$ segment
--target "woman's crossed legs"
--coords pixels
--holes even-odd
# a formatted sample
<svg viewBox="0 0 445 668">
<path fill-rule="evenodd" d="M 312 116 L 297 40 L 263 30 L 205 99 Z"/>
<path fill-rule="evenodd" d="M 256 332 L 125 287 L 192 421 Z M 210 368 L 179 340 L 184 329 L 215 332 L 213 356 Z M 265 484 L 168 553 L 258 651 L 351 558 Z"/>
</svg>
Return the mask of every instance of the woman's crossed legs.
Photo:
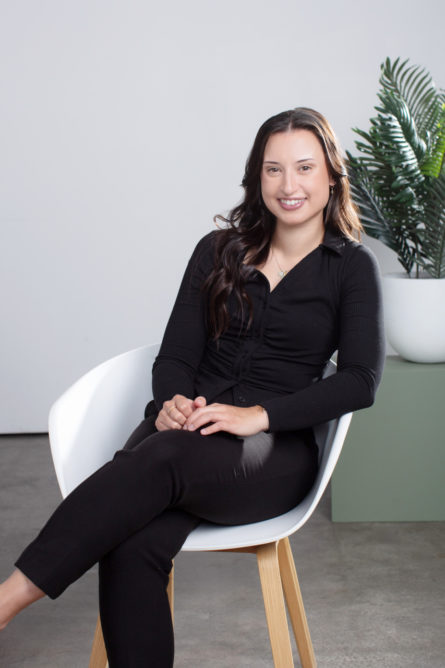
<svg viewBox="0 0 445 668">
<path fill-rule="evenodd" d="M 96 562 L 100 561 L 100 593 L 101 615 L 111 668 L 146 666 L 171 667 L 173 654 L 172 631 L 165 589 L 172 559 L 200 518 L 223 524 L 241 524 L 263 520 L 287 511 L 303 498 L 313 482 L 317 467 L 317 449 L 310 431 L 302 433 L 259 434 L 243 439 L 224 433 L 204 437 L 195 432 L 177 431 L 158 432 L 143 439 L 134 447 L 135 435 L 143 436 L 147 426 L 142 423 L 131 438 L 125 449 L 118 452 L 112 460 L 87 479 L 62 502 L 38 536 L 15 563 L 35 587 L 34 595 L 45 593 L 54 598 Z"/>
</svg>

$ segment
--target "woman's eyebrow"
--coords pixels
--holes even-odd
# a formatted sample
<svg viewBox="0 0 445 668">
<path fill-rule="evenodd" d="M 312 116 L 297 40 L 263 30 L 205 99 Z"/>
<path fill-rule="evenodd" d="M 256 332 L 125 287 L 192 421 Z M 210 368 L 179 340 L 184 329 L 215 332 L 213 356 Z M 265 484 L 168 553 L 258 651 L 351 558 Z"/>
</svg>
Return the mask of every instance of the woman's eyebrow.
<svg viewBox="0 0 445 668">
<path fill-rule="evenodd" d="M 315 161 L 315 158 L 311 157 L 306 157 L 308 158 L 303 158 L 296 161 L 294 162 L 299 163 L 311 161 Z M 265 159 L 263 164 L 280 164 L 278 161 L 266 160 Z"/>
</svg>

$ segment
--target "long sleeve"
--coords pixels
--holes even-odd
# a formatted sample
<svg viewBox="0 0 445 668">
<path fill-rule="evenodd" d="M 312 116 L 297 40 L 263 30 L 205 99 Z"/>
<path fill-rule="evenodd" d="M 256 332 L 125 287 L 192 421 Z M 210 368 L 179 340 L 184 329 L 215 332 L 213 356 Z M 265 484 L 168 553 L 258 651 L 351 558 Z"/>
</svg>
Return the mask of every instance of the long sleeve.
<svg viewBox="0 0 445 668">
<path fill-rule="evenodd" d="M 378 265 L 372 253 L 365 246 L 357 245 L 347 257 L 343 267 L 340 285 L 340 297 L 338 363 L 337 373 L 290 394 L 265 400 L 260 402 L 269 415 L 270 430 L 275 431 L 299 429 L 314 425 L 339 416 L 344 413 L 369 406 L 373 403 L 375 392 L 382 374 L 385 352 L 385 340 L 383 326 L 381 291 Z"/>
<path fill-rule="evenodd" d="M 188 264 L 171 314 L 167 325 L 159 353 L 153 365 L 152 383 L 154 400 L 159 411 L 164 401 L 171 399 L 174 394 L 181 394 L 189 398 L 194 398 L 194 378 L 205 348 L 207 333 L 205 318 L 205 303 L 202 291 L 202 286 L 213 266 L 213 247 L 212 240 L 215 233 L 211 232 L 200 240 L 195 249 Z"/>
</svg>

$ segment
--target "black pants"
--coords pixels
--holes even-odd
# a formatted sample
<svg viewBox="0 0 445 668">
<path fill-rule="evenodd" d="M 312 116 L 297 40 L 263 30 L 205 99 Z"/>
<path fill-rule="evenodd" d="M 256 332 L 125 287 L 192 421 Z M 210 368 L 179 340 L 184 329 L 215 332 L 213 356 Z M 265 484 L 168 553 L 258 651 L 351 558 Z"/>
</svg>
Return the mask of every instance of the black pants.
<svg viewBox="0 0 445 668">
<path fill-rule="evenodd" d="M 143 421 L 132 435 L 123 450 L 80 485 L 61 503 L 38 536 L 25 550 L 15 565 L 50 597 L 54 598 L 95 563 L 99 562 L 100 612 L 110 668 L 167 668 L 173 665 L 173 633 L 166 591 L 172 560 L 193 528 L 203 519 L 222 524 L 241 524 L 264 520 L 288 511 L 304 497 L 314 481 L 317 468 L 317 449 L 311 429 L 296 433 L 260 434 L 242 439 L 225 433 L 203 436 L 196 432 L 176 431 L 154 432 L 152 418 Z"/>
</svg>

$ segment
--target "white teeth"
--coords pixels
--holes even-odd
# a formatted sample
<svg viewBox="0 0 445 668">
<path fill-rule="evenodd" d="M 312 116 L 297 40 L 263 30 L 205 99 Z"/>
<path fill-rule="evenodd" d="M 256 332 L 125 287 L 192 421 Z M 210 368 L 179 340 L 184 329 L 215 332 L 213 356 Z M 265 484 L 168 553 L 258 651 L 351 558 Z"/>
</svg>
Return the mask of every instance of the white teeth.
<svg viewBox="0 0 445 668">
<path fill-rule="evenodd" d="M 280 201 L 289 206 L 294 206 L 304 200 L 302 199 L 290 199 L 292 200 L 284 199 L 280 199 L 282 200 Z"/>
</svg>

